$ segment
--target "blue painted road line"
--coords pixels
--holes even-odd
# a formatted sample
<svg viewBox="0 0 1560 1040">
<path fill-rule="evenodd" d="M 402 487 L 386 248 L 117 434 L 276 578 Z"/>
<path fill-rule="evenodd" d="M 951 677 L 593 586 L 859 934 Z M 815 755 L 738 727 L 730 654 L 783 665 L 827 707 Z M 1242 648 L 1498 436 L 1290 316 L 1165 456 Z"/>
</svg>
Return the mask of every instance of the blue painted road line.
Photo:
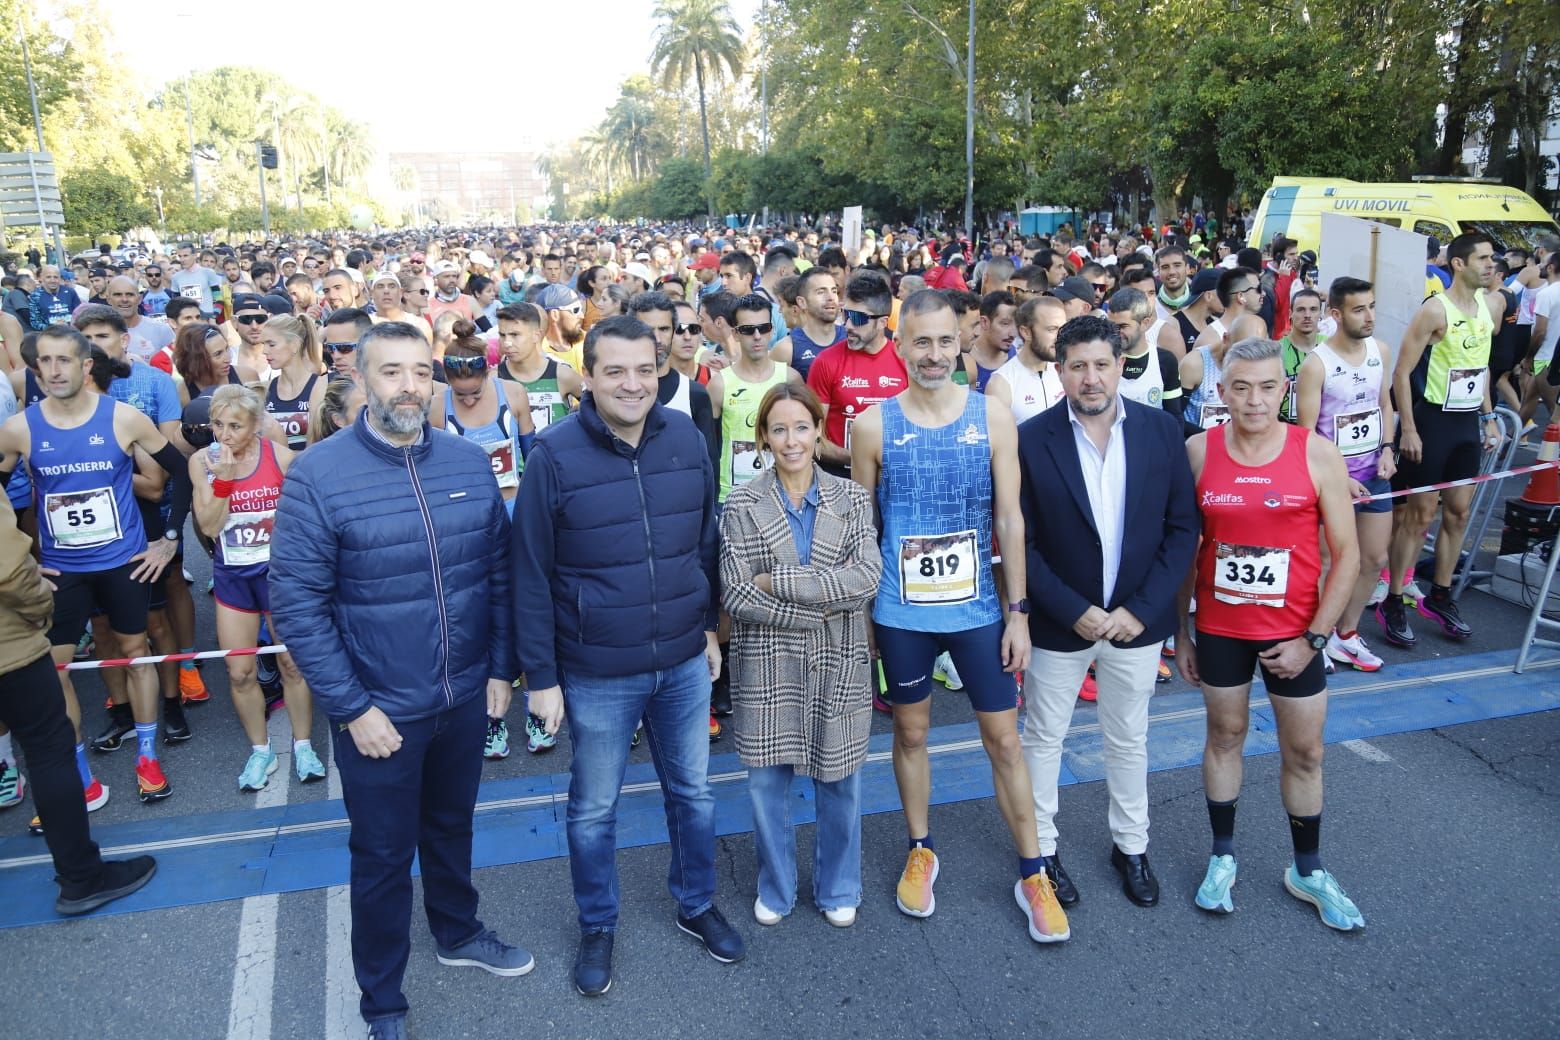
<svg viewBox="0 0 1560 1040">
<path fill-rule="evenodd" d="M 158 876 L 143 891 L 108 906 L 102 913 L 128 913 L 338 885 L 348 882 L 347 822 L 339 800 L 278 807 L 147 820 L 101 828 L 94 835 L 109 856 L 151 851 L 160 858 Z M 1511 673 L 1511 650 L 1415 663 L 1372 675 L 1349 673 L 1332 679 L 1326 739 L 1330 744 L 1560 708 L 1560 657 L 1543 658 L 1521 677 Z M 475 829 L 473 866 L 501 866 L 566 856 L 564 815 L 567 799 L 567 773 L 496 781 L 482 785 Z M 52 869 L 38 839 L 23 836 L 0 843 L 0 929 L 54 922 Z M 991 797 L 990 771 L 974 722 L 935 729 L 928 740 L 933 759 L 933 804 L 944 804 Z M 1205 727 L 1200 694 L 1188 693 L 1154 697 L 1149 732 L 1149 769 L 1155 772 L 1195 765 L 1201 757 Z M 620 802 L 618 839 L 621 848 L 666 842 L 664 809 L 651 765 L 631 765 Z M 718 834 L 750 833 L 753 824 L 742 768 L 734 753 L 711 758 Z M 1065 744 L 1062 785 L 1103 779 L 1101 737 L 1091 709 L 1081 709 Z M 889 733 L 873 737 L 862 783 L 862 813 L 897 812 L 900 806 L 890 763 Z M 1253 722 L 1245 753 L 1252 757 L 1277 750 L 1271 711 L 1261 695 L 1253 695 Z M 810 784 L 799 784 L 792 816 L 800 824 L 814 820 Z"/>
</svg>

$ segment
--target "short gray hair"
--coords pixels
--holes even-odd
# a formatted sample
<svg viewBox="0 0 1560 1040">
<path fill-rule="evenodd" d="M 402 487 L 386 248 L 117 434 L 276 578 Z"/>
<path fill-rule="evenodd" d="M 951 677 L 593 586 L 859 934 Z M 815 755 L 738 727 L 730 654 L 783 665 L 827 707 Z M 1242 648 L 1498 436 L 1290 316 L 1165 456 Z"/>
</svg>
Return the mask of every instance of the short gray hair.
<svg viewBox="0 0 1560 1040">
<path fill-rule="evenodd" d="M 1107 300 L 1106 309 L 1111 314 L 1126 314 L 1139 323 L 1148 321 L 1154 314 L 1154 308 L 1146 294 L 1136 288 L 1126 287 L 1118 290 Z"/>
<path fill-rule="evenodd" d="M 1233 344 L 1225 354 L 1222 364 L 1225 369 L 1234 362 L 1260 362 L 1280 358 L 1282 349 L 1279 342 L 1270 338 L 1250 337 Z"/>
<path fill-rule="evenodd" d="M 375 324 L 363 333 L 358 343 L 358 369 L 365 372 L 371 367 L 367 357 L 370 349 L 380 341 L 401 340 L 411 340 L 429 349 L 431 358 L 431 347 L 421 331 L 409 323 L 398 321 L 389 321 Z"/>
</svg>

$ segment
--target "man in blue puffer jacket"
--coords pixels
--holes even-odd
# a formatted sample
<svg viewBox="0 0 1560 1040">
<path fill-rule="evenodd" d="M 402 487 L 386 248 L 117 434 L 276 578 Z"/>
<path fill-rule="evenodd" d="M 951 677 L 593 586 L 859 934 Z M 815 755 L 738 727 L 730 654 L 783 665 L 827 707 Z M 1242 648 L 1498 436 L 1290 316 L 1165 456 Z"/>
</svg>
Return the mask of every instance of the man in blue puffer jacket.
<svg viewBox="0 0 1560 1040">
<path fill-rule="evenodd" d="M 351 427 L 305 451 L 287 473 L 275 521 L 269 582 L 274 625 L 332 725 L 335 753 L 350 822 L 352 952 L 369 1037 L 403 1037 L 408 1004 L 400 988 L 409 953 L 413 855 L 420 852 L 425 906 L 442 964 L 478 966 L 500 976 L 522 975 L 535 966 L 529 952 L 503 943 L 476 918 L 478 895 L 471 881 L 472 825 L 487 717 L 506 714 L 515 670 L 509 609 L 509 522 L 485 452 L 474 443 L 427 426 L 432 394 L 432 357 L 422 333 L 403 322 L 385 322 L 364 333 L 356 355 L 368 406 Z"/>
<path fill-rule="evenodd" d="M 723 963 L 742 959 L 744 942 L 714 905 L 714 801 L 708 779 L 708 711 L 712 679 L 721 669 L 715 638 L 718 596 L 714 473 L 703 436 L 688 416 L 658 404 L 655 333 L 636 317 L 622 315 L 594 325 L 584 342 L 585 397 L 578 412 L 548 427 L 536 441 L 516 498 L 512 553 L 518 662 L 530 689 L 529 709 L 554 733 L 566 713 L 573 750 L 566 824 L 573 885 L 582 937 L 575 965 L 575 987 L 586 996 L 603 995 L 611 985 L 611 957 L 618 916 L 615 810 L 635 727 L 641 717 L 663 791 L 671 849 L 669 887 L 678 904 L 677 924 Z"/>
</svg>

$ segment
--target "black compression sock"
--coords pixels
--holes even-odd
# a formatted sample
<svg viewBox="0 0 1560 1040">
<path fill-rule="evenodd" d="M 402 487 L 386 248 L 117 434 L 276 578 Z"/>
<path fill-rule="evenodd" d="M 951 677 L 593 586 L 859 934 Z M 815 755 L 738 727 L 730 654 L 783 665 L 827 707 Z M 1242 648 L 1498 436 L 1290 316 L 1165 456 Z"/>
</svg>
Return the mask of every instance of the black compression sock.
<svg viewBox="0 0 1560 1040">
<path fill-rule="evenodd" d="M 1212 856 L 1234 855 L 1234 836 L 1237 799 L 1226 801 L 1207 800 L 1207 808 L 1213 835 Z"/>
<path fill-rule="evenodd" d="M 1323 869 L 1319 854 L 1320 827 L 1321 815 L 1301 816 L 1289 815 L 1296 870 L 1302 877 L 1308 877 L 1313 873 Z"/>
</svg>

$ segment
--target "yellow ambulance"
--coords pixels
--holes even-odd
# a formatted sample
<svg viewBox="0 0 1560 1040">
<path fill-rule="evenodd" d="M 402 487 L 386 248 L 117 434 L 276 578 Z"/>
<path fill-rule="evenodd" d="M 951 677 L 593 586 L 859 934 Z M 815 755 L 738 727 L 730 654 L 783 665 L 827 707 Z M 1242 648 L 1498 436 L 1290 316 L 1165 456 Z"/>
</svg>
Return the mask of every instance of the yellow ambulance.
<svg viewBox="0 0 1560 1040">
<path fill-rule="evenodd" d="M 1265 193 L 1250 226 L 1247 242 L 1264 250 L 1278 232 L 1298 242 L 1301 250 L 1319 248 L 1321 214 L 1325 212 L 1354 216 L 1437 238 L 1443 245 L 1459 233 L 1475 231 L 1487 233 L 1495 241 L 1497 252 L 1520 246 L 1531 252 L 1543 235 L 1560 235 L 1560 226 L 1536 201 L 1520 190 L 1484 179 L 1421 177 L 1407 183 L 1369 183 L 1337 178 L 1277 177 Z"/>
</svg>

